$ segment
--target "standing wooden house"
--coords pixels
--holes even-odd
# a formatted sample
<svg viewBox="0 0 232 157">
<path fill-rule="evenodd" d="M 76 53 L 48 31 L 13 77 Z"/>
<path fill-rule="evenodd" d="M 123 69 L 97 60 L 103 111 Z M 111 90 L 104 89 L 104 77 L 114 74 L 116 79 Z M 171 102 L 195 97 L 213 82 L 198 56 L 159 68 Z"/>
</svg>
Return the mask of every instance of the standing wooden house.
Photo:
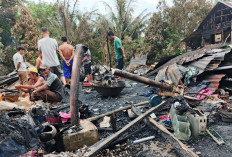
<svg viewBox="0 0 232 157">
<path fill-rule="evenodd" d="M 223 43 L 231 43 L 232 41 L 231 29 L 232 23 L 232 1 L 227 1 L 229 2 L 218 2 L 215 6 L 210 12 L 199 26 L 197 30 L 192 33 L 192 34 L 183 40 L 181 41 L 185 42 L 186 47 L 186 51 L 190 49 L 194 50 L 200 47 L 204 47 L 205 45 Z"/>
</svg>

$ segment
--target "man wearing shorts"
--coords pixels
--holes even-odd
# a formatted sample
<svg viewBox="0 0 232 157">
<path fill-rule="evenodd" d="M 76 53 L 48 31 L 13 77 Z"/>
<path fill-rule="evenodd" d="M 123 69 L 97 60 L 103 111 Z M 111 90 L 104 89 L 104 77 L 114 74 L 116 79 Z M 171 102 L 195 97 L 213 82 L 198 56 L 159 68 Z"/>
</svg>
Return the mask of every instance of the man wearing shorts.
<svg viewBox="0 0 232 157">
<path fill-rule="evenodd" d="M 121 40 L 117 37 L 116 37 L 112 31 L 108 31 L 107 35 L 108 35 L 110 40 L 114 40 L 114 48 L 115 52 L 116 64 L 116 68 L 122 70 L 123 68 L 123 59 L 126 60 L 126 56 L 124 52 L 124 49 L 123 49 Z M 124 79 L 120 77 L 119 79 Z"/>
<path fill-rule="evenodd" d="M 49 37 L 49 33 L 46 27 L 42 27 L 41 31 L 43 32 L 41 33 L 43 38 L 38 41 L 38 49 L 42 55 L 42 63 L 46 65 L 50 68 L 51 72 L 57 75 L 60 80 L 62 81 L 63 85 L 66 85 L 66 81 L 64 77 L 63 72 L 60 67 L 60 63 L 58 59 L 57 52 L 58 54 L 58 45 L 56 40 Z"/>
<path fill-rule="evenodd" d="M 73 61 L 74 53 L 74 47 L 71 45 L 67 43 L 67 39 L 66 37 L 62 37 L 61 40 L 62 40 L 62 44 L 59 48 L 59 52 L 61 57 L 63 60 L 62 62 L 64 74 L 66 81 L 69 85 L 70 81 L 72 70 Z"/>
<path fill-rule="evenodd" d="M 27 74 L 27 68 L 23 58 L 23 56 L 25 48 L 22 46 L 20 46 L 16 49 L 18 50 L 17 53 L 14 54 L 13 59 L 16 70 L 17 73 L 19 77 L 20 85 L 26 85 L 28 83 Z"/>
<path fill-rule="evenodd" d="M 88 44 L 83 45 L 87 48 L 88 48 L 87 52 L 84 54 L 84 59 L 82 60 L 82 64 L 84 64 L 84 66 L 85 74 L 87 78 L 89 83 L 91 83 L 92 79 L 91 68 L 91 53 L 89 49 L 89 46 Z"/>
</svg>

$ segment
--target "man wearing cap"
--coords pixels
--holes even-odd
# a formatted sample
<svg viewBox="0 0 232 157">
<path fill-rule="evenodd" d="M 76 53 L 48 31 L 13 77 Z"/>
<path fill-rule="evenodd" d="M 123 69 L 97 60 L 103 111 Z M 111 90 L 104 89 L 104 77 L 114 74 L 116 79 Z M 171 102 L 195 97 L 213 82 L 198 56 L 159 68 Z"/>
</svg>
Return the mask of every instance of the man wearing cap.
<svg viewBox="0 0 232 157">
<path fill-rule="evenodd" d="M 124 52 L 124 49 L 123 49 L 121 40 L 116 36 L 114 34 L 112 31 L 108 31 L 108 33 L 107 34 L 110 40 L 114 40 L 114 48 L 115 52 L 116 64 L 116 68 L 122 70 L 123 68 L 123 59 L 126 60 L 126 56 Z M 122 78 L 120 77 L 120 79 L 124 79 Z"/>
<path fill-rule="evenodd" d="M 85 74 L 87 78 L 89 83 L 91 83 L 92 79 L 91 68 L 91 54 L 89 49 L 89 45 L 87 44 L 83 45 L 87 48 L 88 48 L 88 49 L 84 55 L 84 57 L 82 61 L 82 65 L 83 63 L 84 65 Z"/>
<path fill-rule="evenodd" d="M 64 97 L 64 89 L 62 84 L 59 78 L 55 74 L 51 72 L 50 67 L 44 64 L 42 64 L 40 68 L 40 69 L 42 73 L 45 78 L 45 84 L 36 89 L 32 92 L 31 97 L 33 99 L 35 95 L 36 92 L 37 94 L 37 95 L 41 97 L 44 101 L 49 102 L 54 104 L 61 101 Z"/>
<path fill-rule="evenodd" d="M 47 65 L 48 66 L 49 66 L 51 71 L 58 76 L 64 85 L 66 85 L 66 81 L 64 77 L 63 73 L 60 67 L 60 63 L 58 59 L 57 52 L 58 54 L 58 45 L 56 40 L 52 38 L 49 37 L 49 33 L 46 27 L 42 27 L 41 32 L 42 30 L 42 36 L 43 38 L 38 41 L 38 49 L 40 52 L 42 59 L 42 63 Z"/>
<path fill-rule="evenodd" d="M 59 48 L 59 52 L 61 57 L 63 60 L 62 64 L 63 66 L 64 75 L 66 80 L 66 84 L 67 83 L 69 84 L 71 76 L 72 70 L 73 61 L 74 53 L 74 47 L 71 45 L 67 43 L 67 39 L 66 37 L 62 37 L 61 40 L 62 40 L 62 44 Z"/>
<path fill-rule="evenodd" d="M 27 67 L 24 61 L 23 56 L 25 48 L 22 46 L 20 46 L 16 49 L 18 50 L 17 53 L 14 54 L 13 59 L 16 70 L 17 73 L 19 77 L 20 85 L 26 85 L 28 83 L 27 74 Z"/>
<path fill-rule="evenodd" d="M 38 70 L 35 68 L 28 68 L 28 75 L 30 80 L 29 81 L 29 85 L 21 85 L 15 86 L 16 89 L 20 91 L 22 91 L 26 93 L 28 93 L 32 90 L 34 90 L 44 84 L 45 84 L 45 80 L 42 77 L 38 76 Z"/>
</svg>

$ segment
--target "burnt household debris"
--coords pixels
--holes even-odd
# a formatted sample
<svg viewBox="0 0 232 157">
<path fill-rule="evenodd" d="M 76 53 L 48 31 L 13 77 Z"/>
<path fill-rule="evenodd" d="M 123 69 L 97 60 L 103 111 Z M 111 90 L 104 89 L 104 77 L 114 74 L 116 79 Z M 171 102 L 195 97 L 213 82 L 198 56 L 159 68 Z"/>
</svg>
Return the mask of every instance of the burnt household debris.
<svg viewBox="0 0 232 157">
<path fill-rule="evenodd" d="M 196 31 L 182 41 L 186 42 L 186 52 L 167 61 L 146 65 L 147 55 L 141 56 L 135 54 L 127 68 L 123 70 L 115 69 L 104 65 L 96 64 L 91 66 L 93 80 L 91 84 L 85 82 L 85 75 L 80 63 L 86 50 L 85 45 L 78 45 L 75 50 L 71 82 L 71 88 L 64 87 L 65 91 L 65 97 L 61 102 L 55 105 L 41 100 L 30 101 L 29 96 L 22 97 L 15 86 L 19 84 L 17 72 L 13 72 L 6 76 L 0 76 L 0 157 L 13 157 L 17 156 L 26 157 L 82 157 L 95 156 L 99 157 L 108 156 L 140 156 L 195 157 L 199 156 L 210 157 L 215 157 L 219 156 L 228 157 L 232 156 L 232 126 L 232 78 L 231 67 L 232 57 L 231 40 L 228 36 L 231 32 L 231 15 L 219 22 L 215 18 L 217 10 L 222 11 L 222 18 L 232 7 L 232 2 L 218 2 Z M 33 67 L 28 62 L 27 67 Z"/>
</svg>

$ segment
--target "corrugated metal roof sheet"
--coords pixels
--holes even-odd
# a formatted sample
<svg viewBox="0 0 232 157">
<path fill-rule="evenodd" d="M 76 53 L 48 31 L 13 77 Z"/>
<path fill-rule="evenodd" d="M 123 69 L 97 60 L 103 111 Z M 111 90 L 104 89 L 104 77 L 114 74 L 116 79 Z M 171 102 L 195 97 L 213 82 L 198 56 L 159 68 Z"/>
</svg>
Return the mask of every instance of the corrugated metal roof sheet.
<svg viewBox="0 0 232 157">
<path fill-rule="evenodd" d="M 176 64 L 175 64 L 168 66 L 160 70 L 155 79 L 155 81 L 159 81 L 158 82 L 162 80 L 170 80 L 176 85 L 178 85 L 179 80 L 183 77 L 183 76 L 178 67 Z"/>
<path fill-rule="evenodd" d="M 159 71 L 155 79 L 155 81 L 167 80 L 171 80 L 176 86 L 181 78 L 182 79 L 184 74 L 182 73 L 178 67 L 179 66 L 181 66 L 187 69 L 187 70 L 191 68 L 191 67 L 195 67 L 196 68 L 198 72 L 196 75 L 197 76 L 206 71 L 210 71 L 216 69 L 224 59 L 225 55 L 230 52 L 231 52 L 231 49 L 214 49 L 212 50 L 204 51 L 205 55 L 202 56 L 202 52 L 203 51 L 199 51 L 200 54 L 194 53 L 196 54 L 182 55 L 182 59 L 184 60 L 178 60 L 177 62 L 163 68 L 159 70 Z M 193 60 L 194 59 L 189 57 L 192 56 L 196 58 L 200 56 L 201 56 L 200 58 Z M 191 62 L 187 62 L 190 60 L 191 60 Z M 183 65 L 180 63 L 185 63 Z M 214 85 L 216 86 L 220 85 L 218 84 L 219 85 Z"/>
<path fill-rule="evenodd" d="M 200 74 L 205 71 L 205 70 L 207 66 L 214 58 L 213 56 L 206 56 L 208 57 L 204 57 L 195 61 L 194 61 L 187 65 L 189 66 L 186 67 L 191 68 L 189 67 L 194 67 L 198 70 L 198 74 Z"/>
<path fill-rule="evenodd" d="M 220 82 L 223 77 L 225 77 L 225 74 L 212 74 L 214 75 L 207 76 L 204 80 L 210 81 L 210 83 L 207 88 L 208 89 L 212 91 L 213 92 L 214 92 L 218 89 Z"/>
<path fill-rule="evenodd" d="M 225 55 L 229 53 L 230 51 L 231 53 L 231 49 L 216 49 L 214 50 L 210 53 L 207 54 L 211 54 L 214 58 L 207 66 L 205 70 L 208 71 L 210 71 L 216 69 L 221 63 L 225 58 Z"/>
<path fill-rule="evenodd" d="M 164 64 L 158 68 L 156 69 L 152 72 L 150 73 L 155 73 L 162 69 L 163 68 L 164 68 L 175 63 L 181 65 L 183 64 L 197 59 L 200 58 L 205 55 L 205 53 L 211 50 L 212 49 L 217 49 L 221 47 L 223 45 L 219 44 L 217 45 L 208 45 L 204 48 L 197 50 L 185 53 L 176 57 L 172 59 L 168 62 Z"/>
</svg>

